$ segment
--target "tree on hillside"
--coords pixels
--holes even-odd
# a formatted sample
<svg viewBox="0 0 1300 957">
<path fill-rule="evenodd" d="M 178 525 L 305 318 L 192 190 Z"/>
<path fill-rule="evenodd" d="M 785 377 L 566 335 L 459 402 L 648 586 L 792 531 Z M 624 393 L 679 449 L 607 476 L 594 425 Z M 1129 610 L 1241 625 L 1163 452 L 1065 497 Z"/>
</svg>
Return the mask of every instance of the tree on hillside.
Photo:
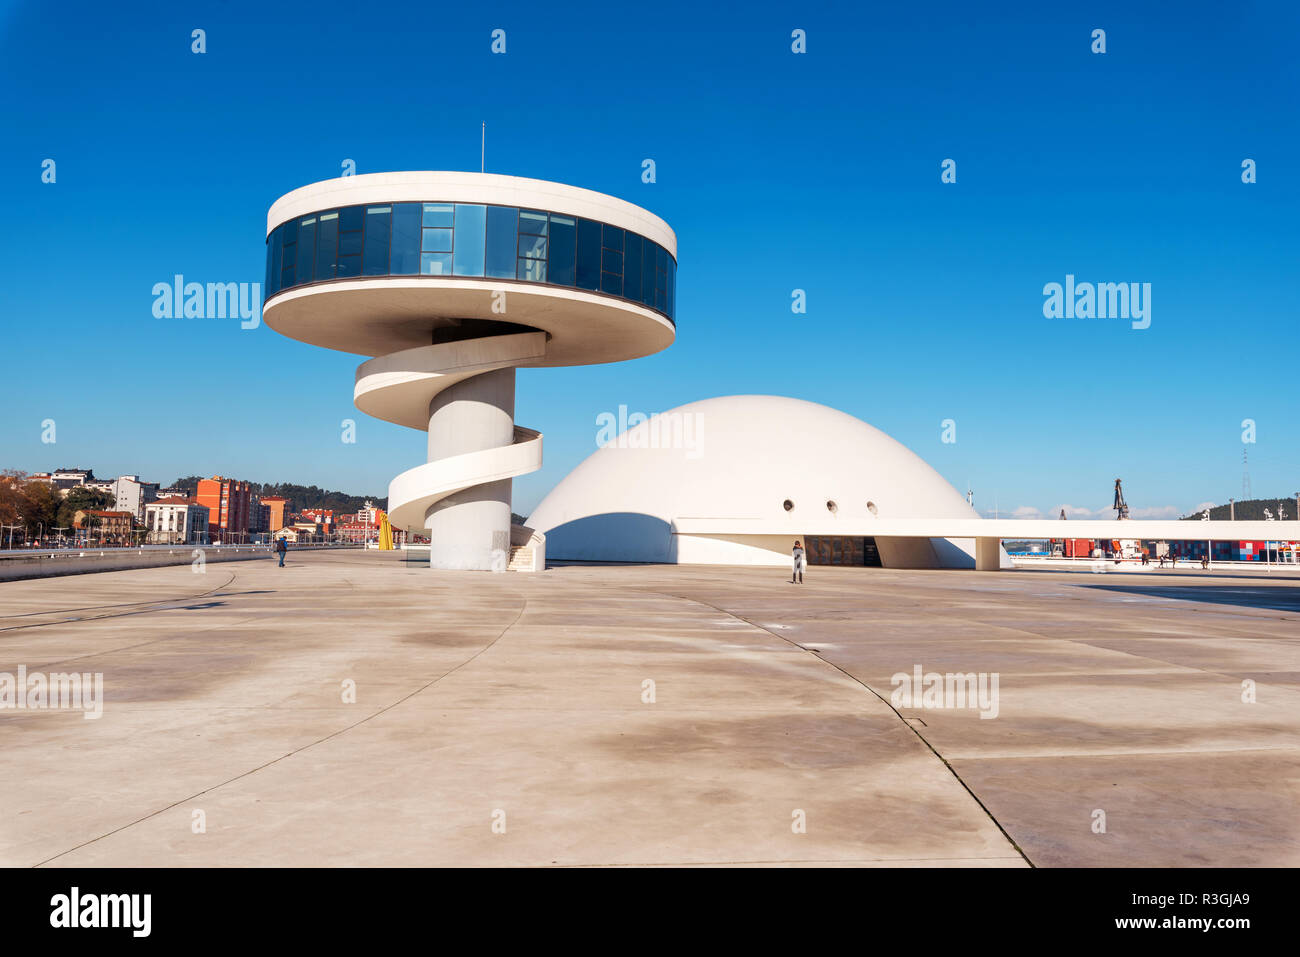
<svg viewBox="0 0 1300 957">
<path fill-rule="evenodd" d="M 23 488 L 26 478 L 26 473 L 18 470 L 6 469 L 0 472 L 0 524 L 5 525 L 22 524 L 22 517 Z"/>
<path fill-rule="evenodd" d="M 57 509 L 57 526 L 70 527 L 74 525 L 75 513 L 80 510 L 86 512 L 109 509 L 114 504 L 113 497 L 108 493 L 84 487 L 73 487 Z"/>
<path fill-rule="evenodd" d="M 1279 514 L 1279 505 L 1286 514 L 1286 521 L 1298 519 L 1295 495 L 1237 501 L 1232 507 L 1226 504 L 1210 507 L 1210 520 L 1223 521 L 1229 520 L 1231 514 L 1239 521 L 1262 521 L 1266 519 L 1264 512 L 1266 508 L 1276 520 Z M 1186 520 L 1196 520 L 1202 517 L 1200 512 L 1184 517 Z"/>
<path fill-rule="evenodd" d="M 33 537 L 42 532 L 46 533 L 57 524 L 57 514 L 62 501 L 56 488 L 51 484 L 44 481 L 35 480 L 24 483 L 21 489 L 22 499 L 22 519 L 28 527 L 28 534 Z"/>
</svg>

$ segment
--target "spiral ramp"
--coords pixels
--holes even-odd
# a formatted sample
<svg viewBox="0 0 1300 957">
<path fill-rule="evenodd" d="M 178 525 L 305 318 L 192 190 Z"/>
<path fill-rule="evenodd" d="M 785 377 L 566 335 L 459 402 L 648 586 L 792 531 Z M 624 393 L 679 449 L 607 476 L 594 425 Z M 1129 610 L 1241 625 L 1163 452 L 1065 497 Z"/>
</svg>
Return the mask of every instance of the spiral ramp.
<svg viewBox="0 0 1300 957">
<path fill-rule="evenodd" d="M 547 334 L 538 330 L 439 343 L 402 350 L 363 362 L 357 369 L 354 396 L 356 407 L 367 415 L 426 432 L 436 428 L 439 414 L 452 417 L 450 447 L 459 449 L 466 440 L 478 447 L 441 456 L 431 436 L 429 461 L 399 474 L 389 483 L 389 519 L 396 528 L 428 528 L 441 507 L 475 503 L 474 489 L 500 487 L 515 477 L 539 470 L 542 464 L 542 433 L 513 424 L 514 368 L 545 362 Z M 444 567 L 487 568 L 494 570 L 540 570 L 544 565 L 545 538 L 524 526 L 510 524 L 508 541 L 497 531 L 497 540 L 476 548 L 458 551 L 455 542 L 439 564 Z M 500 381 L 478 390 L 474 379 L 508 378 L 504 390 Z M 481 428 L 485 411 L 490 422 L 488 429 Z M 506 427 L 508 441 L 496 445 Z M 439 401 L 455 391 L 450 404 Z M 505 485 L 506 516 L 510 493 Z M 468 497 L 468 503 L 457 502 L 457 497 Z"/>
</svg>

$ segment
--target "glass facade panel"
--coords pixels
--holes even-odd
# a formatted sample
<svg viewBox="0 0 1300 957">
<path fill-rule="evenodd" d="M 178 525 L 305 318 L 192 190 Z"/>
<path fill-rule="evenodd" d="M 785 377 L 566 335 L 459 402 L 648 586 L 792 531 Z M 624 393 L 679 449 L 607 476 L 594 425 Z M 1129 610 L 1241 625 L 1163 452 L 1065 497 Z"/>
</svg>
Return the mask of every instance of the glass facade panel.
<svg viewBox="0 0 1300 957">
<path fill-rule="evenodd" d="M 338 241 L 338 253 L 340 258 L 351 256 L 359 256 L 363 249 L 362 231 L 344 232 L 340 231 Z"/>
<path fill-rule="evenodd" d="M 315 276 L 317 281 L 333 279 L 336 274 L 336 264 L 338 229 L 338 212 L 321 213 L 317 226 L 317 250 Z"/>
<path fill-rule="evenodd" d="M 538 259 L 518 258 L 517 279 L 536 282 L 546 282 L 547 264 L 545 260 Z"/>
<path fill-rule="evenodd" d="M 576 281 L 576 248 L 576 221 L 570 217 L 563 217 L 552 214 L 550 220 L 548 282 L 559 285 L 574 286 Z"/>
<path fill-rule="evenodd" d="M 599 288 L 601 265 L 601 223 L 579 218 L 577 225 L 577 287 L 594 291 Z"/>
<path fill-rule="evenodd" d="M 676 265 L 672 257 L 668 257 L 668 274 L 666 294 L 667 310 L 667 316 L 675 321 L 675 275 Z"/>
<path fill-rule="evenodd" d="M 643 255 L 641 300 L 645 305 L 653 306 L 654 302 L 656 262 L 656 245 L 646 239 L 643 243 Z"/>
<path fill-rule="evenodd" d="M 624 289 L 622 293 L 628 299 L 639 300 L 642 281 L 642 238 L 637 234 L 629 232 L 626 236 L 626 251 L 624 259 Z"/>
<path fill-rule="evenodd" d="M 453 227 L 454 204 L 444 203 L 425 203 L 423 207 L 423 225 L 427 227 Z"/>
<path fill-rule="evenodd" d="M 376 206 L 366 209 L 364 239 L 363 264 L 362 271 L 364 275 L 384 275 L 389 267 L 389 248 L 391 224 L 391 206 Z"/>
<path fill-rule="evenodd" d="M 618 296 L 647 305 L 675 320 L 676 262 L 663 247 L 629 230 L 586 219 L 543 211 L 474 204 L 408 202 L 343 208 L 311 214 L 278 226 L 267 239 L 265 298 L 289 287 L 338 278 L 391 275 L 480 276 L 568 286 Z"/>
<path fill-rule="evenodd" d="M 300 284 L 313 281 L 314 274 L 316 220 L 314 216 L 304 218 L 301 222 L 297 247 L 296 282 Z"/>
<path fill-rule="evenodd" d="M 454 264 L 453 274 L 464 276 L 483 276 L 485 267 L 486 207 L 482 205 L 455 204 Z"/>
<path fill-rule="evenodd" d="M 282 228 L 283 232 L 281 239 L 281 269 L 280 288 L 287 288 L 294 285 L 296 257 L 296 243 L 298 224 L 296 220 L 292 222 L 284 224 Z"/>
<path fill-rule="evenodd" d="M 452 252 L 453 230 L 449 228 L 424 228 L 421 247 L 422 251 L 431 252 Z"/>
<path fill-rule="evenodd" d="M 518 240 L 518 256 L 525 257 L 543 259 L 547 258 L 547 238 L 543 236 L 529 235 L 521 233 Z"/>
<path fill-rule="evenodd" d="M 393 204 L 392 221 L 392 233 L 390 259 L 390 273 L 396 275 L 409 275 L 419 272 L 421 235 L 421 205 L 416 203 Z"/>
<path fill-rule="evenodd" d="M 487 211 L 486 267 L 485 276 L 497 278 L 516 278 L 516 241 L 518 218 L 517 208 L 489 206 Z"/>
<path fill-rule="evenodd" d="M 364 216 L 364 207 L 358 206 L 344 207 L 339 211 L 340 223 L 339 229 L 341 233 L 346 232 L 359 231 L 363 228 Z"/>
<path fill-rule="evenodd" d="M 267 285 L 268 295 L 280 290 L 281 271 L 280 266 L 282 247 L 282 230 L 278 227 L 272 234 L 269 244 Z"/>
<path fill-rule="evenodd" d="M 547 226 L 548 216 L 546 212 L 531 210 L 521 210 L 519 217 L 519 233 L 523 233 L 547 236 Z"/>
<path fill-rule="evenodd" d="M 428 275 L 452 275 L 452 253 L 421 253 L 421 274 Z"/>
</svg>

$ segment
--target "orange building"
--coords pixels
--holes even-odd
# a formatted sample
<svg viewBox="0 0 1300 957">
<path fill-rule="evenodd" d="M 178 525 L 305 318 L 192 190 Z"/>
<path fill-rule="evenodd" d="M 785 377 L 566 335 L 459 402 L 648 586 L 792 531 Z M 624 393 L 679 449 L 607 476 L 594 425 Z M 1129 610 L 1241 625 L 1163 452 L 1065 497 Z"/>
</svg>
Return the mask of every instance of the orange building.
<svg viewBox="0 0 1300 957">
<path fill-rule="evenodd" d="M 249 529 L 249 518 L 251 499 L 251 489 L 248 482 L 230 479 L 220 476 L 215 476 L 210 479 L 199 480 L 196 497 L 198 503 L 209 508 L 209 535 L 212 542 L 237 542 L 247 540 Z"/>
<path fill-rule="evenodd" d="M 270 508 L 269 523 L 269 531 L 274 532 L 279 530 L 285 526 L 285 518 L 289 500 L 278 496 L 269 496 L 260 498 L 260 504 Z"/>
</svg>

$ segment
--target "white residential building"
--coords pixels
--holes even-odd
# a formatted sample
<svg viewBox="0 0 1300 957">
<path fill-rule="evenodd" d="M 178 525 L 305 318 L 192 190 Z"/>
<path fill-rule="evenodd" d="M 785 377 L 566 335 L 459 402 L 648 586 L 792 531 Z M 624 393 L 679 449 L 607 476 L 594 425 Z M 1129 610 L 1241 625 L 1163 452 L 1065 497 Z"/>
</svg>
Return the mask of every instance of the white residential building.
<svg viewBox="0 0 1300 957">
<path fill-rule="evenodd" d="M 141 482 L 138 475 L 119 476 L 113 484 L 113 493 L 115 497 L 115 510 L 132 512 L 136 521 L 142 521 L 145 513 L 145 506 L 158 498 L 159 487 L 158 483 Z"/>
<path fill-rule="evenodd" d="M 146 541 L 151 544 L 208 544 L 209 509 L 192 499 L 174 498 L 164 498 L 145 504 Z"/>
</svg>

